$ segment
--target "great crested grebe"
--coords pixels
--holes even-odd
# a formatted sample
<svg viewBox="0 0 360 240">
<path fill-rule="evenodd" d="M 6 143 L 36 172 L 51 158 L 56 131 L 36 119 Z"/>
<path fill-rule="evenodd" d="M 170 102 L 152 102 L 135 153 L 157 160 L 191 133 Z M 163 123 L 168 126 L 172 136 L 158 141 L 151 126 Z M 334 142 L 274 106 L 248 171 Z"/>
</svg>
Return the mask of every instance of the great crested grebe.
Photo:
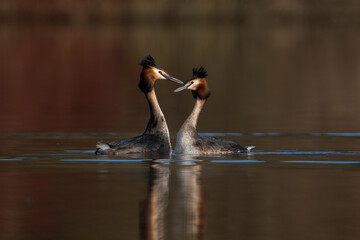
<svg viewBox="0 0 360 240">
<path fill-rule="evenodd" d="M 210 93 L 206 79 L 207 73 L 203 66 L 198 69 L 194 68 L 193 71 L 193 76 L 181 87 L 174 90 L 175 93 L 187 89 L 192 90 L 192 94 L 196 101 L 193 110 L 180 129 L 177 135 L 177 139 L 175 151 L 178 154 L 215 154 L 234 153 L 249 152 L 253 147 L 243 147 L 236 143 L 231 141 L 207 136 L 201 136 L 197 134 L 196 127 L 200 113 L 207 99 L 210 95 Z"/>
<path fill-rule="evenodd" d="M 97 149 L 95 154 L 117 155 L 133 153 L 150 154 L 170 154 L 172 150 L 170 141 L 169 132 L 164 115 L 162 112 L 156 97 L 154 86 L 157 79 L 165 79 L 173 81 L 180 84 L 183 84 L 183 82 L 169 75 L 166 71 L 156 64 L 155 60 L 149 55 L 142 60 L 139 64 L 143 67 L 140 75 L 139 88 L 144 93 L 149 104 L 150 112 L 150 119 L 144 133 L 141 135 L 136 137 L 117 140 L 107 144 L 99 142 L 97 145 Z"/>
</svg>

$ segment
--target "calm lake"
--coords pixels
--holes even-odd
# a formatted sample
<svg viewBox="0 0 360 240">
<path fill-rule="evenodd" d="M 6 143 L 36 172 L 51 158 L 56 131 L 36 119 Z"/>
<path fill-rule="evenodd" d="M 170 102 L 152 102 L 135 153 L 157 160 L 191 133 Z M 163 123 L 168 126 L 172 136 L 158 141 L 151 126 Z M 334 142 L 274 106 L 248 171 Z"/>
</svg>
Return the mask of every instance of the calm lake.
<svg viewBox="0 0 360 240">
<path fill-rule="evenodd" d="M 360 234 L 359 226 L 360 218 L 360 167 L 359 134 L 281 134 L 277 133 L 229 134 L 207 134 L 224 137 L 242 143 L 256 144 L 258 149 L 252 153 L 214 156 L 183 156 L 175 155 L 160 159 L 153 159 L 149 156 L 106 157 L 94 155 L 94 143 L 101 139 L 107 141 L 128 136 L 114 133 L 65 133 L 37 133 L 33 134 L 1 134 L 0 139 L 0 203 L 1 239 L 225 239 L 357 239 Z"/>
<path fill-rule="evenodd" d="M 359 17 L 349 0 L 338 8 L 335 1 L 323 10 L 322 5 L 298 0 L 296 5 L 280 1 L 232 1 L 228 4 L 193 4 L 165 5 L 161 9 L 140 1 L 120 1 L 119 5 L 109 1 L 83 9 L 81 4 L 62 1 L 39 4 L 19 4 L 18 9 L 14 0 L 0 5 L 0 240 L 80 239 L 206 239 L 287 240 L 291 239 L 341 240 L 360 239 L 360 44 Z M 203 134 L 233 140 L 244 146 L 257 146 L 251 154 L 192 156 L 135 156 L 107 157 L 94 155 L 96 142 L 135 136 L 143 132 L 149 117 L 148 104 L 137 86 L 141 69 L 139 62 L 148 54 L 152 55 L 159 65 L 175 77 L 185 81 L 192 75 L 192 68 L 203 66 L 208 70 L 208 81 L 211 94 L 200 117 L 198 129 Z M 194 101 L 189 91 L 173 92 L 179 85 L 166 81 L 157 81 L 156 94 L 167 121 L 175 149 L 176 133 L 192 109 Z"/>
</svg>

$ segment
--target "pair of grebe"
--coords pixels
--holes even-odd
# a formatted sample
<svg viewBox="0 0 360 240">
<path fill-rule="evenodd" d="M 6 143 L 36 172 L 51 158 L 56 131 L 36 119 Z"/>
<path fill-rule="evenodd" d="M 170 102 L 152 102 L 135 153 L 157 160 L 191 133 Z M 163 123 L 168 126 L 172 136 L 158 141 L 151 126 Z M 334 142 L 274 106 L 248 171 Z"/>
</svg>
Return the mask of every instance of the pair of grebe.
<svg viewBox="0 0 360 240">
<path fill-rule="evenodd" d="M 187 89 L 192 91 L 192 95 L 196 100 L 193 110 L 180 129 L 177 135 L 177 140 L 175 150 L 176 154 L 210 154 L 233 153 L 248 152 L 254 147 L 243 147 L 236 143 L 231 141 L 207 136 L 199 136 L 196 130 L 198 119 L 202 109 L 206 101 L 209 97 L 210 93 L 206 79 L 207 74 L 204 68 L 193 69 L 193 75 L 185 84 L 180 80 L 173 77 L 162 68 L 156 64 L 155 60 L 149 55 L 139 64 L 143 67 L 140 76 L 139 88 L 144 94 L 149 104 L 150 114 L 150 119 L 143 134 L 136 137 L 117 140 L 107 144 L 98 142 L 97 147 L 96 154 L 115 155 L 129 154 L 133 153 L 148 154 L 170 154 L 172 150 L 170 140 L 169 132 L 164 115 L 157 100 L 154 87 L 156 80 L 161 79 L 165 79 L 184 85 L 174 90 L 177 92 Z"/>
</svg>

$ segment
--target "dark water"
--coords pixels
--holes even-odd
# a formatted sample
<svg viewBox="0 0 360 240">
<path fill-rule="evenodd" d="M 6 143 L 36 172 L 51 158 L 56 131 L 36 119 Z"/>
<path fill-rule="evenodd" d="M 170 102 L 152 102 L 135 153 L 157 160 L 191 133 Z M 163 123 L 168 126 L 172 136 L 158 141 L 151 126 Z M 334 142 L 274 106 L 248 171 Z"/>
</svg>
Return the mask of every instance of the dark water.
<svg viewBox="0 0 360 240">
<path fill-rule="evenodd" d="M 262 133 L 242 134 L 237 133 L 223 134 L 208 134 L 224 137 L 244 144 L 257 145 L 257 150 L 250 154 L 242 154 L 211 156 L 185 156 L 173 155 L 167 158 L 153 160 L 150 156 L 102 157 L 93 155 L 95 142 L 101 139 L 109 141 L 126 135 L 121 134 L 38 133 L 34 134 L 2 134 L 0 140 L 0 239 L 7 239 L 285 239 L 357 239 L 360 235 L 359 225 L 360 219 L 360 164 L 359 133 L 298 134 Z"/>
</svg>

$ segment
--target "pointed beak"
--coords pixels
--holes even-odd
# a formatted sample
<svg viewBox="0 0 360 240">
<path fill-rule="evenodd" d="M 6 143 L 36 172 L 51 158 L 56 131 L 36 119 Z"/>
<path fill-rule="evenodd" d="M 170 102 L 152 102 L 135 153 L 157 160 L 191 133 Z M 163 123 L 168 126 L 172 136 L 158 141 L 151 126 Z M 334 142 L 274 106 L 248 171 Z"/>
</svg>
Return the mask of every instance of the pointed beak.
<svg viewBox="0 0 360 240">
<path fill-rule="evenodd" d="M 182 86 L 174 90 L 174 92 L 178 92 L 184 90 L 188 88 L 188 85 L 183 85 L 185 86 Z"/>
<path fill-rule="evenodd" d="M 165 79 L 175 82 L 179 84 L 184 84 L 182 81 L 176 78 L 171 76 L 168 74 L 164 74 L 163 72 L 159 72 L 159 74 L 165 78 Z"/>
</svg>

